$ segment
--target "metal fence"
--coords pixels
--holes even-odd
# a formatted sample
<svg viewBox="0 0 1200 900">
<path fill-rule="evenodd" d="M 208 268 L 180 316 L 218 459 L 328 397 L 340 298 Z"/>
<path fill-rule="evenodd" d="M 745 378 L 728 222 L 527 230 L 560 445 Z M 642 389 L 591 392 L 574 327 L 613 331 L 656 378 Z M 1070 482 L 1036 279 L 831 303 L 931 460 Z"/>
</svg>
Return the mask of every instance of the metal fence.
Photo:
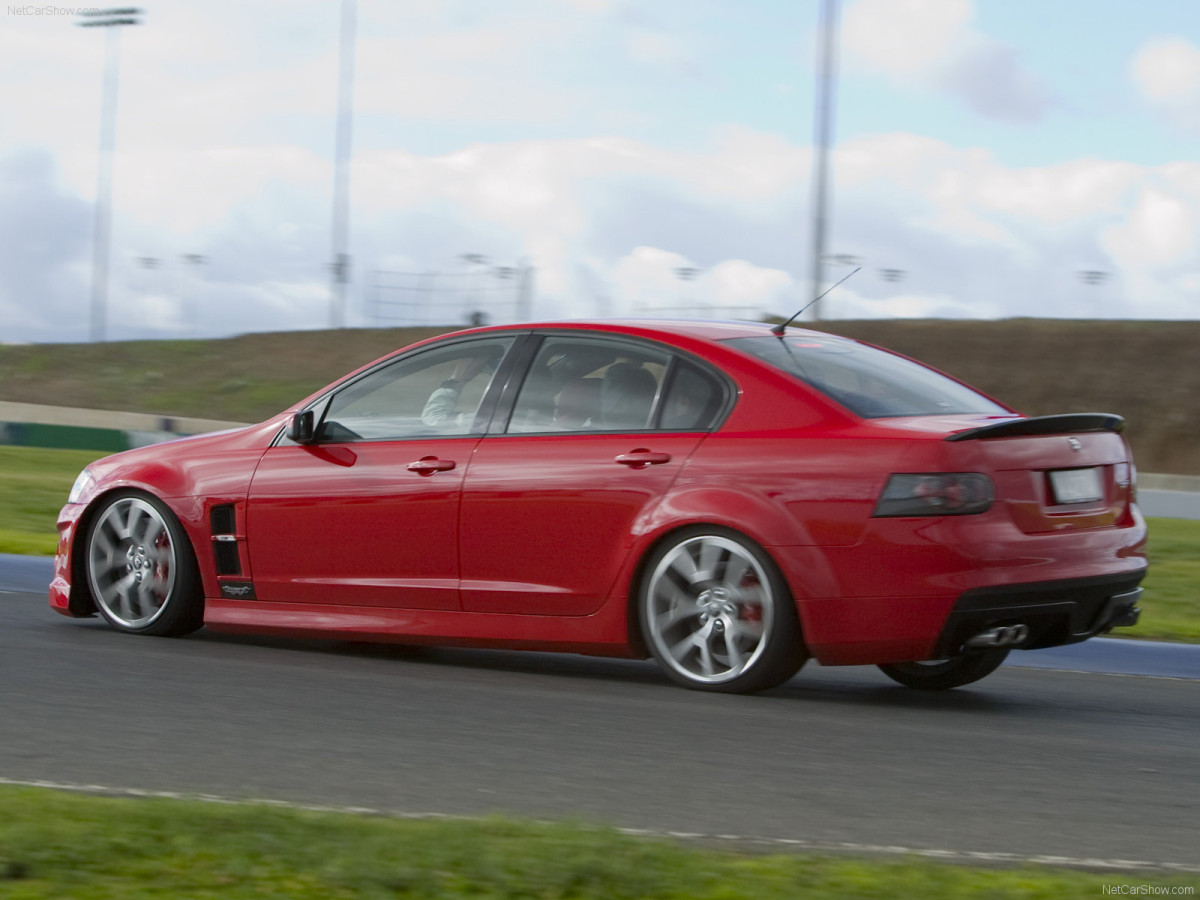
<svg viewBox="0 0 1200 900">
<path fill-rule="evenodd" d="M 378 327 L 500 324 L 523 321 L 529 319 L 534 285 L 534 267 L 518 266 L 478 266 L 458 272 L 406 272 L 387 270 L 371 270 L 366 273 L 366 303 L 368 314 Z"/>
</svg>

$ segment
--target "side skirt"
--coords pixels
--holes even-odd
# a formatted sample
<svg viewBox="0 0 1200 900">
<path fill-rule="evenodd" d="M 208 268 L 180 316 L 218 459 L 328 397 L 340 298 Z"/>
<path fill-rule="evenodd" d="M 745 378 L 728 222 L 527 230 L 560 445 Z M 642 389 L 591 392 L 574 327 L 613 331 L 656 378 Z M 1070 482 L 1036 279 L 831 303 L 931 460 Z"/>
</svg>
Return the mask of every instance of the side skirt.
<svg viewBox="0 0 1200 900">
<path fill-rule="evenodd" d="M 217 632 L 340 640 L 575 652 L 590 655 L 632 658 L 642 656 L 630 648 L 625 610 L 625 597 L 613 597 L 594 615 L 573 617 L 518 615 L 453 611 L 282 603 L 210 597 L 205 600 L 205 626 Z"/>
</svg>

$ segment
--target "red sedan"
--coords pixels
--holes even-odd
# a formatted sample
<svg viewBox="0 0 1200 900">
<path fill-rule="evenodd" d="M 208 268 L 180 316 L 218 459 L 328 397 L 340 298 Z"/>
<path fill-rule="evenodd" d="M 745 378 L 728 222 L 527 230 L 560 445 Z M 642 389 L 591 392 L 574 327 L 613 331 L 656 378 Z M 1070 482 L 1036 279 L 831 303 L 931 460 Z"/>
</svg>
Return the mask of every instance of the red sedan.
<svg viewBox="0 0 1200 900">
<path fill-rule="evenodd" d="M 100 615 L 130 634 L 183 635 L 204 625 L 217 631 L 544 650 L 655 658 L 669 677 L 692 689 L 734 692 L 768 689 L 790 678 L 810 656 L 825 665 L 873 664 L 910 688 L 949 688 L 973 682 L 994 670 L 1012 648 L 1033 649 L 1078 641 L 1137 620 L 1147 532 L 1135 502 L 1135 473 L 1119 416 L 1090 413 L 1028 418 L 935 370 L 875 347 L 822 333 L 747 323 L 626 321 L 481 328 L 421 342 L 362 368 L 262 424 L 109 456 L 82 472 L 58 521 L 60 539 L 49 603 L 66 616 Z"/>
</svg>

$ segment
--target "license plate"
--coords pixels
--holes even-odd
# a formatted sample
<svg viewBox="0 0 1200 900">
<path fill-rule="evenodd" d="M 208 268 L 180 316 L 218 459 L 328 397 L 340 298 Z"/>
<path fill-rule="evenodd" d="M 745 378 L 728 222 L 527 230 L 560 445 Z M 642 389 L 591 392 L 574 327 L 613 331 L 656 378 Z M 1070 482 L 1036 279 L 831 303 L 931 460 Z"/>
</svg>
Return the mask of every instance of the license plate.
<svg viewBox="0 0 1200 900">
<path fill-rule="evenodd" d="M 1052 471 L 1049 473 L 1055 504 L 1072 504 L 1098 501 L 1104 499 L 1103 485 L 1100 468 L 1077 469 Z"/>
</svg>

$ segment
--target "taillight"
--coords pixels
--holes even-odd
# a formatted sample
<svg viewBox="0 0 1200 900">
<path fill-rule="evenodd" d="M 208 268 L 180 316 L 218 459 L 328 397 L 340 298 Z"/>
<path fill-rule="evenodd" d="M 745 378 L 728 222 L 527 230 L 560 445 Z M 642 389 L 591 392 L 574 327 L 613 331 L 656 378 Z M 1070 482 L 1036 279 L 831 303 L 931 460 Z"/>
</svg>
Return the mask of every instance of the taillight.
<svg viewBox="0 0 1200 900">
<path fill-rule="evenodd" d="M 1136 467 L 1131 461 L 1119 463 L 1114 466 L 1114 482 L 1119 490 L 1128 492 L 1130 501 L 1136 501 L 1137 479 Z"/>
<path fill-rule="evenodd" d="M 1114 466 L 1114 480 L 1116 485 L 1120 488 L 1124 489 L 1130 487 L 1132 482 L 1132 473 L 1130 463 L 1126 462 L 1118 463 Z"/>
<path fill-rule="evenodd" d="M 966 515 L 982 513 L 989 509 L 994 499 L 994 487 L 989 477 L 979 473 L 916 473 L 891 475 L 873 513 L 875 517 Z"/>
</svg>

